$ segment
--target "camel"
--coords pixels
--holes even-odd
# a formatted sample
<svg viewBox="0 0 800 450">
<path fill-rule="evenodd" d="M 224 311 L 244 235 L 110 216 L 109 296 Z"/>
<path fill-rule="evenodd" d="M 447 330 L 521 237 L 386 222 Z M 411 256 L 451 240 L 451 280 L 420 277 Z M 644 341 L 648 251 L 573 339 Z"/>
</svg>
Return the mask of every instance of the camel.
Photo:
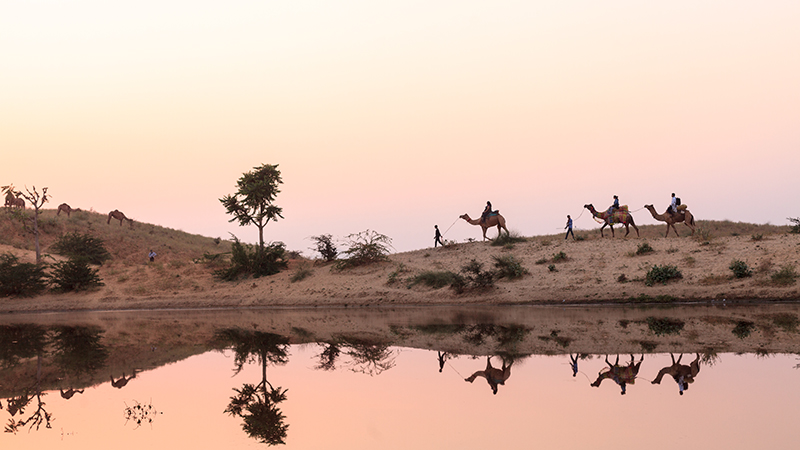
<svg viewBox="0 0 800 450">
<path fill-rule="evenodd" d="M 24 199 L 20 197 L 15 195 L 10 191 L 6 194 L 4 206 L 11 208 L 16 208 L 25 209 L 25 204 Z"/>
<path fill-rule="evenodd" d="M 59 388 L 61 397 L 67 400 L 71 399 L 76 393 L 82 394 L 85 391 L 82 389 L 78 390 L 72 389 L 74 388 L 70 388 L 66 391 L 62 390 L 64 389 L 60 389 Z M 112 380 L 113 382 L 113 377 Z"/>
<path fill-rule="evenodd" d="M 689 383 L 693 383 L 696 376 L 700 372 L 699 361 L 700 357 L 697 353 L 695 359 L 689 366 L 680 364 L 683 354 L 679 355 L 677 362 L 671 352 L 670 354 L 673 364 L 660 370 L 657 376 L 651 383 L 654 384 L 659 384 L 665 374 L 670 374 L 678 385 L 680 395 L 683 395 L 684 391 L 689 388 Z"/>
<path fill-rule="evenodd" d="M 123 371 L 123 376 L 117 380 L 115 381 L 112 374 L 111 378 L 110 376 L 111 381 L 111 385 L 115 388 L 120 389 L 127 385 L 128 382 L 132 379 L 136 377 L 136 370 L 134 370 L 132 375 L 128 377 L 127 378 L 125 374 Z"/>
<path fill-rule="evenodd" d="M 608 357 L 606 355 L 605 362 L 610 367 L 600 371 L 598 377 L 595 382 L 591 383 L 591 386 L 595 387 L 599 387 L 602 381 L 607 378 L 613 379 L 621 388 L 621 395 L 626 395 L 626 384 L 634 384 L 641 364 L 643 360 L 643 353 L 639 362 L 634 364 L 635 358 L 631 353 L 631 361 L 626 367 L 619 366 L 619 355 L 617 355 L 615 363 L 613 365 L 608 361 Z"/>
<path fill-rule="evenodd" d="M 513 360 L 506 365 L 506 361 L 503 357 L 503 363 L 500 369 L 492 367 L 491 362 L 491 357 L 487 357 L 487 365 L 485 370 L 475 372 L 470 377 L 465 379 L 465 381 L 472 383 L 476 377 L 480 376 L 485 378 L 491 387 L 493 394 L 497 395 L 498 385 L 504 385 L 505 381 L 510 377 Z"/>
<path fill-rule="evenodd" d="M 667 223 L 667 229 L 665 237 L 669 236 L 670 227 L 675 232 L 676 236 L 679 236 L 674 224 L 682 222 L 691 229 L 691 235 L 693 236 L 695 232 L 695 224 L 693 216 L 686 208 L 680 208 L 686 205 L 682 205 L 679 208 L 679 212 L 674 214 L 669 212 L 669 208 L 662 214 L 658 214 L 653 206 L 654 205 L 644 205 L 644 208 L 649 210 L 654 219 Z"/>
<path fill-rule="evenodd" d="M 120 227 L 125 219 L 130 222 L 129 223 L 132 228 L 133 223 L 133 220 L 128 218 L 120 211 L 115 209 L 114 211 L 109 212 L 108 217 L 107 224 L 110 224 L 110 221 L 112 218 L 120 221 Z"/>
<path fill-rule="evenodd" d="M 468 214 L 464 214 L 459 217 L 464 220 L 473 225 L 478 225 L 482 228 L 483 236 L 483 240 L 486 240 L 486 230 L 492 227 L 497 226 L 498 232 L 498 238 L 503 229 L 508 234 L 510 233 L 506 227 L 505 220 L 503 216 L 498 213 L 493 215 L 488 216 L 485 221 L 482 222 L 480 219 L 471 219 Z"/>
<path fill-rule="evenodd" d="M 66 213 L 69 218 L 72 211 L 72 209 L 67 203 L 63 203 L 58 206 L 57 211 L 57 217 L 63 211 Z"/>
<path fill-rule="evenodd" d="M 601 237 L 604 237 L 603 230 L 606 226 L 610 226 L 613 238 L 615 235 L 613 225 L 615 223 L 619 223 L 625 226 L 626 230 L 626 238 L 629 233 L 629 225 L 634 227 L 639 238 L 639 232 L 638 228 L 634 222 L 634 220 L 628 209 L 627 205 L 620 206 L 620 208 L 616 210 L 609 216 L 608 211 L 599 212 L 595 210 L 592 204 L 588 204 L 583 206 L 586 208 L 592 213 L 594 217 L 604 220 L 604 224 L 600 229 L 601 233 Z"/>
</svg>

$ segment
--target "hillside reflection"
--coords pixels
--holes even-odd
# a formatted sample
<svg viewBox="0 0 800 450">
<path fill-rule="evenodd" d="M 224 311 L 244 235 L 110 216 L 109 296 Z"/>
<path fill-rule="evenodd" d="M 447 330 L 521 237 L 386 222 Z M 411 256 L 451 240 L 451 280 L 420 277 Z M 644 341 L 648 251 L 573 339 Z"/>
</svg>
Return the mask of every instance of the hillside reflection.
<svg viewBox="0 0 800 450">
<path fill-rule="evenodd" d="M 756 366 L 774 354 L 795 355 L 800 351 L 796 305 L 783 305 L 779 308 L 589 309 L 496 309 L 437 310 L 345 311 L 250 311 L 244 316 L 238 311 L 139 314 L 99 313 L 84 317 L 47 316 L 5 317 L 6 324 L 0 325 L 0 408 L 6 434 L 21 435 L 52 429 L 54 422 L 78 413 L 60 402 L 95 404 L 114 391 L 135 389 L 140 398 L 125 397 L 125 415 L 139 426 L 153 423 L 156 411 L 146 379 L 167 366 L 197 355 L 222 354 L 230 375 L 225 385 L 197 386 L 191 390 L 227 389 L 227 401 L 206 412 L 213 417 L 233 417 L 248 438 L 269 446 L 290 444 L 295 428 L 289 425 L 305 416 L 294 409 L 309 387 L 306 377 L 287 377 L 284 369 L 298 356 L 304 369 L 318 374 L 335 391 L 343 373 L 374 380 L 402 368 L 402 354 L 424 355 L 427 362 L 416 376 L 425 384 L 438 377 L 455 390 L 467 383 L 469 395 L 491 402 L 513 402 L 517 391 L 534 388 L 543 383 L 536 370 L 544 357 L 558 360 L 556 379 L 575 382 L 563 396 L 579 395 L 586 399 L 617 392 L 629 400 L 647 393 L 648 398 L 666 391 L 676 397 L 709 389 L 709 380 L 720 376 L 721 361 L 732 355 L 753 355 Z M 728 386 L 726 392 L 732 396 L 748 386 Z M 58 410 L 51 409 L 49 395 L 60 400 Z M 748 320 L 747 335 L 740 331 L 744 316 Z M 786 369 L 798 369 L 796 361 Z M 715 376 L 706 375 L 713 366 Z"/>
</svg>

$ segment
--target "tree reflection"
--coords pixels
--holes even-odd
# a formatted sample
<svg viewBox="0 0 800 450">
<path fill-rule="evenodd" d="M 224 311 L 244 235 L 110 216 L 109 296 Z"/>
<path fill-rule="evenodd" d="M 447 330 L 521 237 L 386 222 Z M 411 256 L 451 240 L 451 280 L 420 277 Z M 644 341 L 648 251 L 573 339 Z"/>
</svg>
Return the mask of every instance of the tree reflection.
<svg viewBox="0 0 800 450">
<path fill-rule="evenodd" d="M 394 367 L 397 351 L 389 349 L 391 344 L 350 337 L 343 337 L 334 342 L 324 342 L 320 344 L 323 348 L 322 352 L 315 356 L 319 362 L 315 365 L 315 369 L 330 371 L 335 370 L 338 358 L 343 354 L 351 359 L 344 364 L 352 371 L 374 376 Z"/>
<path fill-rule="evenodd" d="M 104 367 L 109 356 L 109 352 L 100 342 L 103 332 L 100 328 L 93 327 L 62 326 L 53 329 L 52 342 L 54 347 L 53 352 L 53 361 L 65 374 L 77 376 L 83 374 L 92 374 Z"/>
<path fill-rule="evenodd" d="M 277 405 L 287 399 L 287 389 L 273 387 L 267 378 L 267 364 L 286 364 L 288 360 L 288 338 L 276 334 L 235 329 L 226 329 L 217 333 L 217 338 L 231 347 L 235 355 L 235 374 L 240 373 L 246 363 L 257 362 L 261 364 L 262 381 L 255 385 L 246 383 L 239 389 L 234 388 L 235 393 L 224 413 L 243 418 L 242 428 L 251 437 L 269 445 L 285 444 L 288 426 L 285 422 L 285 417 Z"/>
<path fill-rule="evenodd" d="M 36 370 L 34 383 L 22 388 L 20 394 L 7 399 L 6 407 L 11 416 L 5 428 L 5 433 L 15 433 L 28 425 L 29 430 L 34 429 L 38 430 L 43 423 L 46 428 L 51 428 L 52 415 L 46 411 L 41 385 L 42 375 L 42 366 L 47 340 L 46 336 L 47 330 L 35 325 L 23 325 L 19 326 L 5 326 L 0 329 L 0 347 L 3 351 L 0 355 L 5 369 L 19 364 L 25 359 L 36 357 Z M 24 417 L 26 410 L 34 399 L 36 400 L 36 408 L 28 417 Z M 15 418 L 18 413 L 19 417 Z"/>
</svg>

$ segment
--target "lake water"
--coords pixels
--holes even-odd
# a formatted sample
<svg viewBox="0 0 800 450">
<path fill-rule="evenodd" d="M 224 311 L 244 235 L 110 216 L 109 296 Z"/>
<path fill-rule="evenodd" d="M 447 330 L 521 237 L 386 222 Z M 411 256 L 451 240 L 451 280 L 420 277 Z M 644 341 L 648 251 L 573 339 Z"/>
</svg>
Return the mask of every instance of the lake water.
<svg viewBox="0 0 800 450">
<path fill-rule="evenodd" d="M 2 316 L 0 329 L 0 418 L 7 432 L 0 435 L 0 447 L 32 449 L 253 448 L 283 441 L 286 449 L 424 449 L 502 447 L 520 448 L 609 449 L 624 446 L 665 449 L 680 445 L 702 448 L 796 448 L 800 432 L 796 424 L 800 407 L 800 342 L 796 326 L 797 304 L 776 307 L 624 308 L 415 308 L 384 310 L 309 310 L 86 313 Z M 684 390 L 668 371 L 683 373 Z M 601 373 L 607 375 L 596 388 L 592 384 Z M 663 372 L 660 384 L 651 383 Z M 477 372 L 473 383 L 464 380 Z"/>
</svg>

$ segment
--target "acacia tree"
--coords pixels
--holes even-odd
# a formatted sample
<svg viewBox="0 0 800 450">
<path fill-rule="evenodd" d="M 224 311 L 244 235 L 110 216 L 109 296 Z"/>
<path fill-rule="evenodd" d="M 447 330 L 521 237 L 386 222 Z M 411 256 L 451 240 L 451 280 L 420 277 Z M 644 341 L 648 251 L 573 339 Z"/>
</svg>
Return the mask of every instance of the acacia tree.
<svg viewBox="0 0 800 450">
<path fill-rule="evenodd" d="M 270 220 L 277 220 L 278 217 L 282 218 L 282 208 L 272 204 L 280 191 L 278 188 L 282 181 L 278 165 L 263 164 L 259 167 L 254 167 L 254 170 L 243 174 L 237 182 L 237 192 L 232 195 L 227 195 L 219 199 L 225 208 L 227 213 L 233 216 L 228 222 L 238 221 L 240 226 L 255 225 L 259 231 L 259 253 L 263 252 L 264 246 L 263 230 Z"/>
<path fill-rule="evenodd" d="M 32 191 L 26 187 L 27 194 L 19 192 L 18 194 L 29 201 L 32 205 L 34 209 L 34 214 L 32 219 L 33 223 L 33 231 L 35 239 L 36 263 L 40 263 L 41 258 L 40 253 L 38 222 L 38 217 L 43 204 L 49 201 L 50 196 L 47 195 L 48 187 L 44 187 L 40 195 L 34 186 Z"/>
</svg>

